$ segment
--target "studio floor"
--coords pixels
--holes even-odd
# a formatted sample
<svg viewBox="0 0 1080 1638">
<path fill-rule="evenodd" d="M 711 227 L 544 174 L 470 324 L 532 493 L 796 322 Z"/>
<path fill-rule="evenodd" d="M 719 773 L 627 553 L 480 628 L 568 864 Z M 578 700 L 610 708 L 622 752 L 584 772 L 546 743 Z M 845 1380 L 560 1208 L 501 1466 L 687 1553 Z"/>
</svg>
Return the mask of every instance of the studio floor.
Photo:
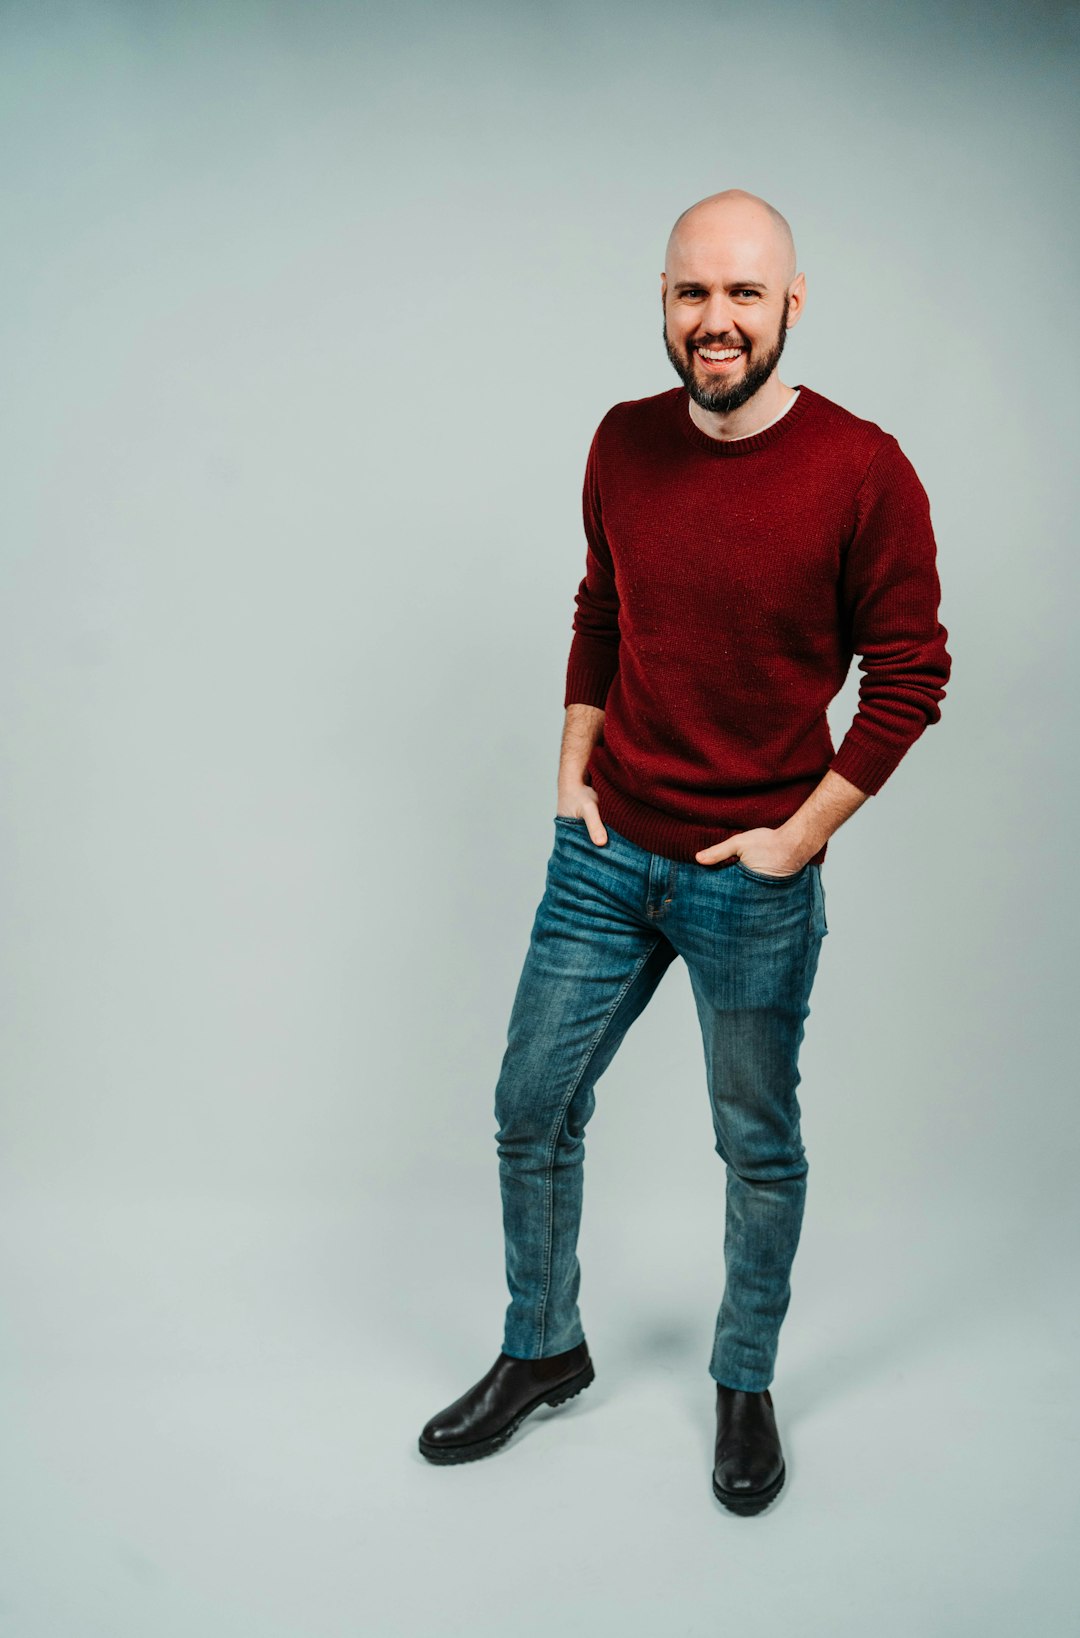
<svg viewBox="0 0 1080 1638">
<path fill-rule="evenodd" d="M 1076 1408 L 1069 1357 L 1076 1315 L 1053 1268 L 1032 1269 L 977 1220 L 851 1226 L 819 1216 L 808 1221 L 773 1391 L 789 1472 L 781 1497 L 756 1519 L 730 1516 L 710 1494 L 713 1391 L 705 1369 L 712 1321 L 707 1260 L 678 1256 L 685 1228 L 658 1222 L 618 1242 L 597 1226 L 583 1236 L 595 1384 L 566 1407 L 537 1412 L 498 1455 L 463 1467 L 432 1468 L 415 1449 L 421 1424 L 486 1370 L 499 1346 L 478 1319 L 492 1310 L 494 1253 L 480 1229 L 444 1206 L 442 1228 L 479 1275 L 416 1285 L 429 1223 L 414 1212 L 400 1234 L 386 1232 L 386 1210 L 205 1201 L 121 1202 L 23 1197 L 4 1216 L 0 1633 L 23 1638 L 407 1638 L 621 1634 L 621 1638 L 792 1632 L 803 1638 L 983 1638 L 1069 1632 L 1076 1607 Z M 950 1254 L 938 1262 L 912 1252 L 913 1236 Z"/>
</svg>

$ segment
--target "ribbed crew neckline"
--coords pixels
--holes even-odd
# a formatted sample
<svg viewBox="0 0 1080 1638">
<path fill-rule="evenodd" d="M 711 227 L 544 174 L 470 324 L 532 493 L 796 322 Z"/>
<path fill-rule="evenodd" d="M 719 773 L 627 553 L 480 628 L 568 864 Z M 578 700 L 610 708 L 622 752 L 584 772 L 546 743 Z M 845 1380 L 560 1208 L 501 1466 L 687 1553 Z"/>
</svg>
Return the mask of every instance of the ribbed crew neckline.
<svg viewBox="0 0 1080 1638">
<path fill-rule="evenodd" d="M 687 439 L 697 448 L 719 457 L 730 458 L 755 453 L 773 445 L 785 436 L 791 425 L 800 419 L 812 394 L 801 382 L 796 388 L 798 395 L 784 413 L 764 429 L 755 434 L 728 440 L 715 439 L 700 429 L 690 416 L 690 396 L 685 387 L 677 390 L 675 399 L 678 420 Z"/>
</svg>

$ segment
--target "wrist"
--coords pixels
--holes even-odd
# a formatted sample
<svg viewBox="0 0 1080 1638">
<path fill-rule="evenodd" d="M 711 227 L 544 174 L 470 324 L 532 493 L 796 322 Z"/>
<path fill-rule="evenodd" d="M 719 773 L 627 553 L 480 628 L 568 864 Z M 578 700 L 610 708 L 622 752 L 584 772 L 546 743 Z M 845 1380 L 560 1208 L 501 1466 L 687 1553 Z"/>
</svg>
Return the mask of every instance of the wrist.
<svg viewBox="0 0 1080 1638">
<path fill-rule="evenodd" d="M 781 837 L 793 856 L 805 863 L 819 851 L 825 839 L 817 835 L 813 827 L 798 823 L 793 819 L 786 822 L 778 828 L 777 834 Z"/>
</svg>

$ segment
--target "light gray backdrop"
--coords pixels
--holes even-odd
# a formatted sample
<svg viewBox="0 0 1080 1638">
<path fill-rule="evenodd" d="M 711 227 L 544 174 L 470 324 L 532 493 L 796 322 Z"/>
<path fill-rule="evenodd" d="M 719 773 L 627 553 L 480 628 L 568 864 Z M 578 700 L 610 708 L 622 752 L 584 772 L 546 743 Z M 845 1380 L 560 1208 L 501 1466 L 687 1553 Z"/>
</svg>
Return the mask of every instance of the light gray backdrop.
<svg viewBox="0 0 1080 1638">
<path fill-rule="evenodd" d="M 3 1031 L 0 1632 L 22 1638 L 303 1638 L 794 1632 L 801 1638 L 976 1638 L 1065 1631 L 1075 1598 L 1076 963 L 1075 354 L 1077 8 L 1054 5 L 538 4 L 42 3 L 0 7 L 5 394 L 0 686 Z M 572 596 L 585 565 L 579 494 L 589 438 L 609 405 L 675 385 L 660 339 L 659 273 L 671 220 L 697 197 L 729 185 L 761 192 L 790 217 L 809 296 L 781 369 L 897 435 L 931 495 L 954 673 L 938 723 L 832 842 L 825 872 L 829 927 L 801 1064 L 809 1203 L 774 1389 L 790 1472 L 783 1498 L 757 1521 L 725 1515 L 710 1496 L 713 1391 L 706 1367 L 722 1284 L 723 1166 L 713 1151 L 699 1035 L 684 967 L 677 965 L 600 1085 L 587 1162 L 582 1302 L 598 1380 L 573 1406 L 535 1418 L 496 1460 L 439 1472 L 416 1454 L 418 1428 L 487 1369 L 501 1343 L 504 1279 L 491 1097 L 549 847 Z M 837 744 L 856 706 L 856 669 L 830 715 Z"/>
</svg>

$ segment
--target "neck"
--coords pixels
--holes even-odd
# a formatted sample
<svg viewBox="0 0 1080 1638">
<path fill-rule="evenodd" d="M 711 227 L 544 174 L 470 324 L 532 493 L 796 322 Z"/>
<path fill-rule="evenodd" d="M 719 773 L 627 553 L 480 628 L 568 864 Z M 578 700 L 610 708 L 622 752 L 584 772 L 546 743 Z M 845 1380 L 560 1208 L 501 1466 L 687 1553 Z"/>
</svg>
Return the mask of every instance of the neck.
<svg viewBox="0 0 1080 1638">
<path fill-rule="evenodd" d="M 689 411 L 691 418 L 701 431 L 718 440 L 734 439 L 752 435 L 780 415 L 794 395 L 794 389 L 781 382 L 774 372 L 754 396 L 736 410 L 728 413 L 705 410 L 691 397 L 689 403 Z"/>
</svg>

